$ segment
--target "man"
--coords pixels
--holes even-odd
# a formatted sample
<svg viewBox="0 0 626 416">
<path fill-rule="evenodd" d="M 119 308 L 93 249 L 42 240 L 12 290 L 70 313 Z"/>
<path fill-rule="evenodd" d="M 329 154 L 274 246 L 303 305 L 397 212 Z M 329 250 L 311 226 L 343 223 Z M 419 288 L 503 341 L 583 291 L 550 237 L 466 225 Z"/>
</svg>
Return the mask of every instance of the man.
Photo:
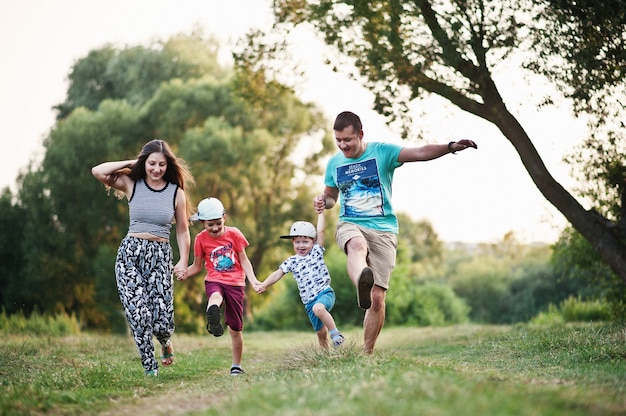
<svg viewBox="0 0 626 416">
<path fill-rule="evenodd" d="M 430 144 L 418 147 L 407 147 L 381 142 L 366 143 L 363 139 L 362 123 L 356 114 L 346 111 L 338 115 L 333 126 L 336 143 L 340 151 L 331 158 L 326 167 L 324 193 L 313 198 L 315 210 L 319 213 L 334 206 L 341 193 L 341 208 L 336 233 L 337 244 L 347 255 L 347 273 L 356 287 L 359 306 L 366 311 L 363 324 L 364 334 L 364 353 L 373 354 L 376 341 L 385 320 L 385 298 L 396 257 L 398 223 L 391 204 L 391 194 L 394 170 L 406 162 L 427 161 L 471 147 L 477 149 L 476 143 L 470 140 L 462 140 L 445 144 Z"/>
</svg>

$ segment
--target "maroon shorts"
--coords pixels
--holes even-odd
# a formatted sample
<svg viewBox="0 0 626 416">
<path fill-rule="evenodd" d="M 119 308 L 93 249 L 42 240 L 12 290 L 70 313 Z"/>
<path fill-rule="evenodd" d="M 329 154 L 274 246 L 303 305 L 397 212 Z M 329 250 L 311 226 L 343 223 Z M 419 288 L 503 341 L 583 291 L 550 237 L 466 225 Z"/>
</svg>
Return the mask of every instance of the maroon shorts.
<svg viewBox="0 0 626 416">
<path fill-rule="evenodd" d="M 214 292 L 220 293 L 223 298 L 224 314 L 224 323 L 229 326 L 229 328 L 235 331 L 242 331 L 243 327 L 243 315 L 245 288 L 244 286 L 235 286 L 227 285 L 217 282 L 213 282 L 205 281 L 205 287 L 207 298 L 208 300 Z"/>
</svg>

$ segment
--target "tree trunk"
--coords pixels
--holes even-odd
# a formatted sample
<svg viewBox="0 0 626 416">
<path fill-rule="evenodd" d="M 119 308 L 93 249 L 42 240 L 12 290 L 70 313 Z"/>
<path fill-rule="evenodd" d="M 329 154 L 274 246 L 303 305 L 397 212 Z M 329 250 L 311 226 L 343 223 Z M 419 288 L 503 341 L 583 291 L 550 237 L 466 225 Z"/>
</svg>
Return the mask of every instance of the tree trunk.
<svg viewBox="0 0 626 416">
<path fill-rule="evenodd" d="M 480 116 L 494 123 L 511 143 L 519 155 L 524 166 L 535 184 L 544 197 L 561 212 L 581 235 L 588 240 L 601 257 L 612 269 L 622 281 L 626 284 L 626 247 L 619 237 L 611 223 L 596 212 L 585 210 L 575 198 L 557 182 L 547 169 L 527 134 L 517 120 L 508 110 L 502 101 L 494 100 L 486 105 L 490 112 Z"/>
</svg>

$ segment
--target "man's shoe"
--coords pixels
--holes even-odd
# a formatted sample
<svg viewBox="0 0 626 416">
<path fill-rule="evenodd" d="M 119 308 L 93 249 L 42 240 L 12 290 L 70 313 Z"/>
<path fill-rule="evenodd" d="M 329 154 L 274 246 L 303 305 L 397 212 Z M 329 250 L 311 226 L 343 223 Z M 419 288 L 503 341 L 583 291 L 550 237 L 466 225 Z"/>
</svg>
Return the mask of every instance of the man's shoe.
<svg viewBox="0 0 626 416">
<path fill-rule="evenodd" d="M 366 310 L 371 307 L 371 290 L 374 284 L 373 272 L 371 268 L 365 267 L 361 272 L 357 284 L 357 298 L 358 304 L 361 309 Z"/>
</svg>

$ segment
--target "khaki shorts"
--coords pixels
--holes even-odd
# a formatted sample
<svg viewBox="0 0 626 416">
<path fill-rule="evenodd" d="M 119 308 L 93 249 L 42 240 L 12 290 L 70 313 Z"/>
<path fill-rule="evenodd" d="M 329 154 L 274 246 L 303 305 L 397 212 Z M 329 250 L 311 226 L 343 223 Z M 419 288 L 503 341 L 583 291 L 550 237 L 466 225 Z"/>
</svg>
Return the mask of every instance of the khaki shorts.
<svg viewBox="0 0 626 416">
<path fill-rule="evenodd" d="M 337 243 L 342 250 L 347 254 L 346 246 L 351 239 L 359 236 L 364 238 L 368 248 L 367 263 L 373 271 L 375 284 L 385 289 L 389 289 L 389 283 L 391 274 L 395 266 L 397 243 L 397 235 L 393 233 L 379 231 L 363 227 L 352 223 L 344 222 L 340 222 L 337 226 L 335 237 Z"/>
</svg>

